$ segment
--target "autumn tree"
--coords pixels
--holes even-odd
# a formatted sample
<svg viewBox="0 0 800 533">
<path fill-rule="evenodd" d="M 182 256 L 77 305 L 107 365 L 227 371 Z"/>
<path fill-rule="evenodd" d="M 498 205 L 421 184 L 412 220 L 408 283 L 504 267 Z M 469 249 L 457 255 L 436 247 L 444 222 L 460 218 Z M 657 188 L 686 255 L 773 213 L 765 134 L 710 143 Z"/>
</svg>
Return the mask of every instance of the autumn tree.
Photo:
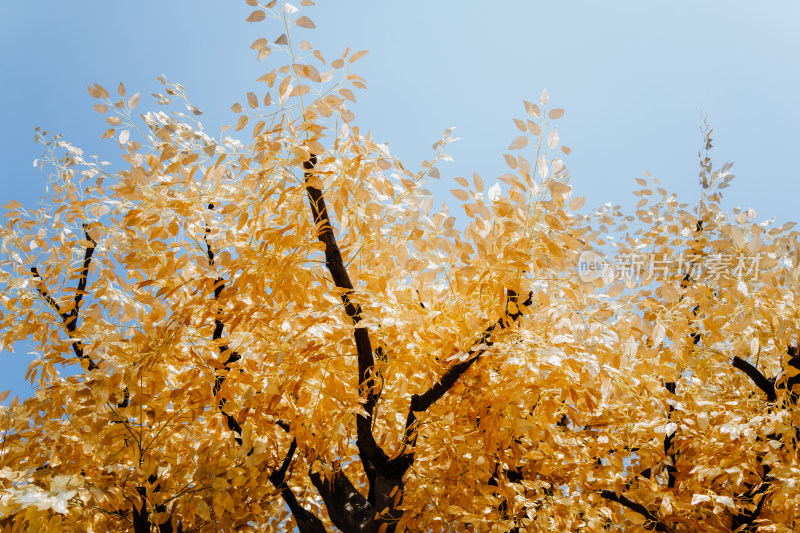
<svg viewBox="0 0 800 533">
<path fill-rule="evenodd" d="M 730 164 L 712 168 L 710 130 L 706 130 L 697 201 L 685 205 L 653 180 L 642 180 L 641 201 L 631 217 L 614 207 L 579 213 L 584 199 L 573 197 L 554 122 L 563 114 L 543 93 L 537 104 L 528 101 L 505 160 L 511 169 L 487 189 L 481 176 L 454 179 L 459 218 L 425 188 L 454 137 L 448 129 L 420 169 L 410 170 L 359 127 L 347 105 L 366 82 L 351 70 L 364 51 L 332 59 L 291 37 L 315 24 L 291 5 L 255 6 L 247 21 L 273 20 L 290 33 L 252 43 L 261 59 L 275 49 L 289 51 L 290 62 L 263 75 L 266 89 L 232 108 L 240 116 L 232 132 L 247 141 L 206 135 L 182 86 L 161 77 L 160 111 L 135 115 L 140 95 L 89 86 L 125 166 L 114 171 L 60 137 L 38 131 L 52 175 L 49 194 L 37 208 L 8 204 L 2 236 L 0 332 L 5 350 L 24 340 L 40 353 L 27 372 L 37 394 L 0 410 L 0 521 L 4 531 L 361 531 L 795 531 L 798 527 L 798 374 L 797 231 L 756 221 L 752 211 L 725 213 L 720 206 L 721 192 L 732 179 Z"/>
</svg>

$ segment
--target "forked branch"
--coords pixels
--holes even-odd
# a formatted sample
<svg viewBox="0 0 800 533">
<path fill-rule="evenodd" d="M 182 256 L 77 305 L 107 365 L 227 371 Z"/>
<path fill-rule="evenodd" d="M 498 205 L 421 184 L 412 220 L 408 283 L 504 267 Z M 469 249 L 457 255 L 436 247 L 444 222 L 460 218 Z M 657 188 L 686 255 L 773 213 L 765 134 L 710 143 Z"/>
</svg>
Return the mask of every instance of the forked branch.
<svg viewBox="0 0 800 533">
<path fill-rule="evenodd" d="M 298 528 L 301 533 L 325 533 L 325 529 L 320 519 L 301 505 L 293 492 L 287 483 L 287 474 L 297 448 L 296 439 L 293 439 L 289 449 L 281 467 L 271 473 L 269 477 L 272 484 L 279 490 L 284 501 L 291 511 L 293 516 L 298 524 Z"/>
<path fill-rule="evenodd" d="M 317 472 L 309 471 L 309 476 L 312 482 L 322 497 L 331 520 L 336 527 L 345 532 L 365 530 L 364 524 L 374 524 L 375 509 L 367 500 L 352 484 L 344 472 L 340 469 L 334 469 L 329 478 Z"/>
<path fill-rule="evenodd" d="M 78 285 L 76 289 L 72 309 L 65 312 L 55 299 L 50 295 L 36 266 L 30 268 L 32 275 L 39 284 L 37 291 L 45 301 L 60 317 L 69 336 L 73 338 L 78 326 L 80 306 L 86 289 L 90 264 L 97 242 L 89 235 L 87 224 L 83 224 L 84 236 L 89 243 L 86 247 L 79 275 Z M 71 345 L 73 351 L 77 358 L 88 363 L 88 371 L 99 367 L 84 351 L 83 345 L 78 341 L 74 340 Z"/>
<path fill-rule="evenodd" d="M 653 512 L 649 510 L 643 505 L 632 500 L 622 494 L 618 495 L 613 490 L 602 490 L 600 494 L 605 499 L 616 502 L 631 510 L 640 514 L 646 519 L 645 527 L 656 531 L 668 533 L 672 530 Z"/>
<path fill-rule="evenodd" d="M 450 367 L 438 381 L 422 394 L 416 394 L 412 396 L 406 422 L 402 445 L 413 447 L 416 440 L 417 419 L 418 413 L 424 412 L 449 391 L 461 377 L 493 344 L 491 338 L 493 334 L 503 330 L 516 322 L 523 313 L 523 308 L 531 305 L 533 298 L 533 293 L 529 292 L 525 301 L 520 303 L 518 294 L 514 291 L 508 289 L 507 294 L 506 313 L 502 316 L 491 326 L 485 329 L 470 350 L 471 355 L 465 360 L 457 363 Z M 409 466 L 413 461 L 413 451 L 405 455 Z M 508 312 L 509 307 L 516 308 L 514 312 Z"/>
</svg>

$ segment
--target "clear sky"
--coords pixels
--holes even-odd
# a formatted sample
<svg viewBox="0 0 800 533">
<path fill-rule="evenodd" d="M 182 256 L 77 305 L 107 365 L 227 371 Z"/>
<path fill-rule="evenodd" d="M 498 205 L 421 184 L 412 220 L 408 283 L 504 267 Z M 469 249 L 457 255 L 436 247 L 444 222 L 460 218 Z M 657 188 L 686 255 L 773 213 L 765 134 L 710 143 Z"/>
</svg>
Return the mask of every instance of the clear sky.
<svg viewBox="0 0 800 533">
<path fill-rule="evenodd" d="M 794 0 L 751 2 L 736 0 L 612 1 L 416 1 L 318 0 L 318 6 L 303 9 L 318 29 L 295 31 L 332 59 L 346 48 L 371 50 L 353 69 L 368 81 L 369 90 L 358 92 L 357 123 L 391 148 L 410 169 L 432 155 L 430 147 L 450 125 L 461 140 L 447 147 L 456 161 L 439 165 L 443 181 L 430 187 L 444 201 L 454 176 L 469 176 L 476 170 L 490 186 L 506 169 L 502 155 L 517 132 L 511 118 L 524 117 L 523 99 L 536 101 L 542 89 L 548 89 L 553 106 L 567 109 L 558 125 L 561 141 L 574 150 L 566 160 L 577 196 L 587 196 L 587 207 L 612 202 L 632 207 L 634 180 L 647 170 L 686 202 L 693 203 L 699 195 L 697 153 L 701 145 L 701 113 L 706 113 L 714 130 L 716 162 L 734 161 L 735 179 L 722 205 L 754 208 L 763 219 L 774 217 L 780 222 L 799 219 L 800 177 L 797 160 L 800 149 L 800 2 Z M 158 108 L 148 95 L 160 89 L 155 77 L 163 73 L 184 85 L 211 135 L 235 120 L 229 106 L 260 86 L 254 80 L 285 59 L 272 56 L 258 63 L 249 45 L 259 36 L 274 40 L 282 31 L 269 22 L 250 24 L 243 21 L 252 9 L 242 0 L 33 1 L 1 0 L 0 5 L 0 160 L 0 205 L 13 198 L 31 206 L 43 193 L 47 175 L 31 167 L 40 150 L 33 140 L 34 126 L 61 133 L 88 153 L 111 156 L 113 145 L 98 139 L 107 126 L 94 110 L 85 86 L 96 81 L 110 90 L 123 81 L 130 92 L 142 91 L 141 111 Z M 0 389 L 25 396 L 31 391 L 22 381 L 29 357 L 21 345 L 14 354 L 0 352 Z"/>
</svg>

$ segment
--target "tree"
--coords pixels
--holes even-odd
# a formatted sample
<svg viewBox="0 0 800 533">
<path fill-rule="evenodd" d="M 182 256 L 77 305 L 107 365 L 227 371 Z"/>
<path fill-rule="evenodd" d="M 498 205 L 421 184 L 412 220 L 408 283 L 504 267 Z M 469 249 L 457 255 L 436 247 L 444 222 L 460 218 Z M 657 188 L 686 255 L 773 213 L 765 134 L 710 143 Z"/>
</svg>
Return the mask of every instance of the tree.
<svg viewBox="0 0 800 533">
<path fill-rule="evenodd" d="M 88 88 L 111 128 L 102 136 L 117 140 L 126 166 L 115 173 L 64 140 L 39 131 L 54 176 L 48 201 L 32 210 L 10 203 L 3 232 L 1 333 L 5 350 L 26 339 L 42 353 L 27 372 L 38 393 L 2 409 L 0 522 L 5 531 L 303 531 L 485 530 L 490 531 L 792 531 L 798 529 L 798 352 L 797 231 L 754 222 L 754 212 L 725 214 L 718 203 L 732 176 L 729 164 L 712 169 L 710 129 L 701 159 L 700 201 L 692 208 L 644 179 L 635 218 L 609 207 L 581 216 L 582 198 L 573 198 L 554 123 L 562 114 L 543 93 L 538 105 L 527 101 L 510 152 L 531 148 L 534 159 L 506 154 L 510 172 L 487 190 L 477 174 L 451 191 L 467 216 L 460 222 L 423 187 L 453 138 L 450 130 L 434 145 L 435 157 L 413 172 L 361 131 L 345 104 L 365 82 L 348 69 L 365 52 L 347 53 L 328 64 L 318 51 L 295 47 L 285 34 L 276 43 L 292 52 L 291 63 L 264 75 L 265 95 L 247 94 L 248 110 L 236 103 L 236 132 L 252 131 L 248 143 L 205 135 L 181 86 L 163 79 L 158 104 L 184 103 L 189 112 L 132 114 L 140 99 L 119 85 L 117 98 L 97 84 Z M 272 1 L 249 16 L 251 22 L 275 15 L 285 24 L 311 28 L 312 20 Z M 252 45 L 261 58 L 274 46 L 261 38 Z M 72 365 L 81 371 L 64 378 L 56 369 Z M 611 248 L 608 233 L 625 237 Z M 603 263 L 601 251 L 617 257 Z"/>
</svg>

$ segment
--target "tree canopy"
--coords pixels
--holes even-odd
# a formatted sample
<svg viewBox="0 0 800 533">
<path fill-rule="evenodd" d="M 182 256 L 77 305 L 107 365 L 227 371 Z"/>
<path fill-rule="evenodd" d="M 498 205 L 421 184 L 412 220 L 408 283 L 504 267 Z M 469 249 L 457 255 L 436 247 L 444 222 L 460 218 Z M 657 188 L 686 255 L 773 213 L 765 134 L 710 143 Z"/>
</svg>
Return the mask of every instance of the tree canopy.
<svg viewBox="0 0 800 533">
<path fill-rule="evenodd" d="M 758 223 L 752 211 L 726 213 L 719 202 L 732 177 L 731 164 L 711 165 L 711 129 L 705 128 L 697 197 L 684 204 L 654 179 L 640 179 L 642 199 L 631 216 L 610 205 L 587 212 L 571 187 L 555 122 L 564 114 L 543 92 L 537 103 L 526 102 L 505 158 L 510 170 L 487 188 L 482 177 L 455 178 L 453 210 L 426 189 L 454 136 L 447 129 L 421 168 L 410 170 L 359 126 L 347 106 L 365 86 L 354 65 L 365 51 L 330 58 L 294 36 L 315 24 L 294 5 L 246 1 L 255 8 L 247 21 L 271 20 L 287 33 L 252 43 L 260 59 L 279 49 L 290 60 L 261 77 L 267 88 L 232 107 L 239 117 L 228 138 L 214 139 L 204 131 L 183 87 L 162 77 L 161 111 L 138 114 L 139 97 L 120 84 L 115 95 L 96 83 L 88 88 L 109 128 L 102 136 L 120 147 L 121 169 L 88 155 L 58 135 L 37 131 L 51 175 L 48 194 L 38 207 L 7 204 L 0 262 L 0 333 L 5 350 L 25 340 L 41 353 L 27 371 L 37 394 L 0 408 L 0 523 L 5 531 L 359 531 L 797 531 L 799 466 L 798 235 L 791 224 Z"/>
</svg>

